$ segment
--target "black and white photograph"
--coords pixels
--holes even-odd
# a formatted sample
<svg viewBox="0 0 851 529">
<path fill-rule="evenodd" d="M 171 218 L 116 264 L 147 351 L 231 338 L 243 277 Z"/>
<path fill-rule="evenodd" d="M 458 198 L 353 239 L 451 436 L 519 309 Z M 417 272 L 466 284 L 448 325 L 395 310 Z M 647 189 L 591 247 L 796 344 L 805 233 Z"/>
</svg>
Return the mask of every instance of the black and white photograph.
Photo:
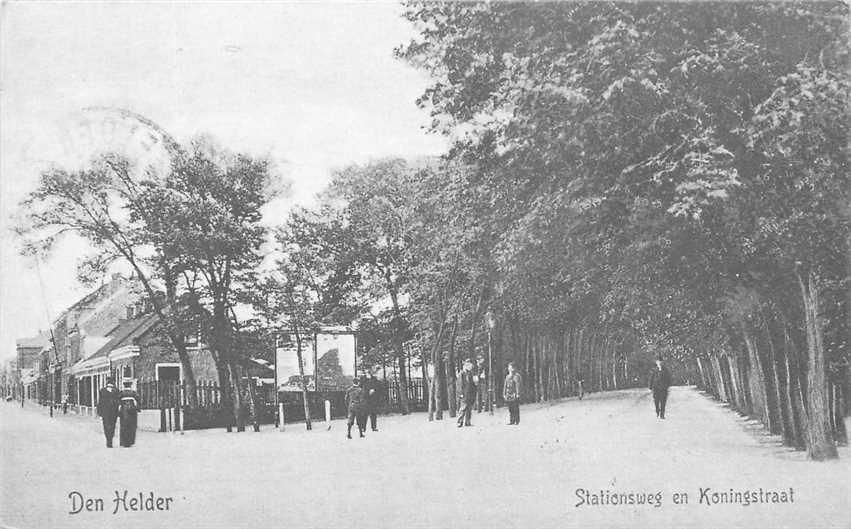
<svg viewBox="0 0 851 529">
<path fill-rule="evenodd" d="M 0 529 L 218 529 L 263 528 L 402 529 L 851 529 L 851 450 L 848 445 L 851 386 L 851 3 L 847 1 L 308 1 L 4 0 L 0 5 Z"/>
</svg>

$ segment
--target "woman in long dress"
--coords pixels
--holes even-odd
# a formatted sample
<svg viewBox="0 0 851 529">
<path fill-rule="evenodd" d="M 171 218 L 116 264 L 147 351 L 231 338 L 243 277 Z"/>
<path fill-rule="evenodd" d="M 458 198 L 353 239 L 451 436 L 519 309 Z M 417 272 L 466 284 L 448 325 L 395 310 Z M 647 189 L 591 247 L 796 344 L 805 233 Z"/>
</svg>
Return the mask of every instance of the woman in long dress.
<svg viewBox="0 0 851 529">
<path fill-rule="evenodd" d="M 119 395 L 120 438 L 120 445 L 123 447 L 131 447 L 135 442 L 137 422 L 137 416 L 139 408 L 139 395 L 133 388 L 132 381 L 124 381 L 122 390 Z"/>
</svg>

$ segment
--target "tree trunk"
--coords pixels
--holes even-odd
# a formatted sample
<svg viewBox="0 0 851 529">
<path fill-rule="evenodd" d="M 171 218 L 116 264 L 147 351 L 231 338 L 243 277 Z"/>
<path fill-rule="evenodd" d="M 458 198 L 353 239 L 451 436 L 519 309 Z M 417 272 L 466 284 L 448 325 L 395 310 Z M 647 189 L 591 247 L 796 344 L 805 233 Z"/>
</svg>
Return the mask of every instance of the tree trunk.
<svg viewBox="0 0 851 529">
<path fill-rule="evenodd" d="M 808 457 L 814 460 L 836 459 L 838 455 L 830 427 L 826 406 L 826 379 L 823 340 L 823 322 L 819 313 L 820 309 L 819 293 L 815 276 L 812 270 L 802 273 L 800 265 L 795 267 L 804 307 L 808 355 L 807 384 L 807 407 L 809 414 L 809 422 L 806 434 Z"/>
<path fill-rule="evenodd" d="M 401 333 L 402 331 L 402 316 L 400 307 L 398 301 L 398 295 L 389 278 L 388 279 L 388 290 L 390 294 L 393 308 L 394 319 L 393 320 L 393 337 L 394 347 L 397 357 L 399 372 L 398 378 L 400 406 L 402 415 L 406 415 L 410 413 L 410 408 L 408 398 L 408 381 L 406 367 L 406 362 Z"/>
<path fill-rule="evenodd" d="M 749 359 L 750 369 L 749 383 L 753 402 L 754 413 L 768 428 L 770 432 L 776 431 L 776 427 L 772 422 L 771 414 L 769 413 L 766 386 L 765 375 L 757 348 L 755 339 L 749 327 L 743 322 L 742 327 Z"/>
<path fill-rule="evenodd" d="M 468 357 L 473 361 L 475 366 L 476 358 L 475 350 L 477 330 L 482 318 L 484 312 L 486 291 L 487 291 L 487 287 L 483 286 L 481 290 L 472 316 L 471 327 L 471 334 L 470 341 L 468 345 Z"/>
<path fill-rule="evenodd" d="M 453 324 L 449 344 L 449 349 L 446 359 L 447 393 L 449 401 L 449 414 L 452 418 L 456 417 L 457 412 L 456 375 L 456 368 L 455 349 L 458 325 L 458 318 L 456 314 L 453 318 Z"/>
<path fill-rule="evenodd" d="M 439 362 L 438 357 L 445 327 L 445 318 L 443 314 L 439 315 L 441 320 L 438 328 L 432 350 L 430 355 L 434 371 L 433 375 L 429 380 L 425 357 L 423 354 L 423 382 L 429 381 L 428 416 L 428 420 L 433 422 L 436 409 L 440 408 L 439 398 L 437 388 L 438 368 Z"/>
<path fill-rule="evenodd" d="M 238 366 L 234 365 L 233 360 L 228 363 L 228 372 L 233 390 L 233 405 L 234 415 L 236 419 L 237 432 L 241 432 L 245 431 L 245 417 L 243 411 L 243 400 L 241 379 Z"/>
<path fill-rule="evenodd" d="M 182 367 L 183 382 L 185 386 L 185 391 L 187 395 L 188 407 L 191 409 L 198 409 L 197 383 L 188 353 L 181 339 L 181 347 L 176 347 L 177 354 Z"/>
<path fill-rule="evenodd" d="M 844 419 L 844 402 L 845 396 L 843 393 L 843 385 L 841 381 L 838 383 L 831 383 L 830 387 L 832 390 L 832 408 L 833 430 L 836 441 L 839 446 L 848 446 L 848 441 L 847 432 Z"/>
<path fill-rule="evenodd" d="M 196 380 L 190 359 L 186 349 L 184 337 L 175 333 L 173 321 L 166 318 L 166 307 L 161 296 L 158 296 L 156 291 L 132 254 L 121 251 L 132 267 L 145 292 L 148 296 L 159 321 L 165 326 L 167 335 L 178 356 L 182 369 L 183 380 L 188 398 L 188 404 L 191 409 L 197 409 L 198 405 Z M 169 264 L 160 259 L 159 265 L 164 277 L 166 292 L 165 301 L 171 308 L 172 314 L 176 314 L 178 306 L 176 285 Z"/>
<path fill-rule="evenodd" d="M 795 448 L 799 450 L 806 450 L 806 445 L 805 433 L 808 427 L 808 418 L 804 398 L 803 382 L 804 378 L 804 370 L 792 339 L 788 322 L 783 321 L 784 337 L 784 346 L 789 389 L 789 397 L 796 431 Z"/>
<path fill-rule="evenodd" d="M 253 428 L 254 432 L 259 432 L 259 422 L 257 414 L 256 399 L 256 393 L 255 384 L 253 383 L 253 379 L 249 377 L 247 382 L 248 402 L 251 421 Z"/>
<path fill-rule="evenodd" d="M 434 365 L 436 380 L 436 386 L 434 394 L 436 409 L 436 420 L 443 420 L 443 414 L 446 407 L 446 404 L 444 400 L 446 393 L 446 381 L 445 364 L 442 360 L 442 355 L 439 351 Z"/>
<path fill-rule="evenodd" d="M 780 372 L 781 367 L 778 352 L 778 348 L 775 343 L 777 321 L 775 317 L 769 318 L 767 314 L 763 319 L 765 329 L 774 388 L 774 397 L 776 401 L 777 411 L 782 432 L 784 445 L 789 446 L 794 446 L 794 427 L 790 413 L 790 407 L 788 401 L 788 386 L 784 387 L 783 379 L 781 379 Z"/>
<path fill-rule="evenodd" d="M 302 397 L 306 430 L 312 430 L 312 423 L 309 402 L 309 382 L 305 373 L 302 346 L 303 348 L 303 342 L 301 332 L 296 326 L 294 332 L 296 339 L 296 348 L 300 379 L 302 390 Z"/>
<path fill-rule="evenodd" d="M 228 369 L 225 360 L 214 350 L 210 352 L 214 361 L 219 382 L 221 402 L 222 409 L 228 413 L 227 418 L 226 431 L 231 433 L 237 419 L 233 416 L 232 395 L 232 388 L 230 383 Z"/>
<path fill-rule="evenodd" d="M 723 376 L 720 360 L 718 353 L 716 352 L 711 355 L 711 363 L 715 373 L 715 377 L 717 381 L 717 387 L 720 399 L 725 402 L 729 402 L 729 398 L 725 384 L 725 380 Z"/>
</svg>

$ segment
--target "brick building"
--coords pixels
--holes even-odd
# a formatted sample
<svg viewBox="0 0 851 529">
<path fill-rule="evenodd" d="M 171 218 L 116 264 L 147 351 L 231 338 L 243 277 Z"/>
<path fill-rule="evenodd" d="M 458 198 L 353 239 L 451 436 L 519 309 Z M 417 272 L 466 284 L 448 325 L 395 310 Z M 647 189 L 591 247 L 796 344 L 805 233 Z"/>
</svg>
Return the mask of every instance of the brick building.
<svg viewBox="0 0 851 529">
<path fill-rule="evenodd" d="M 49 344 L 41 350 L 34 370 L 37 374 L 36 386 L 41 403 L 58 403 L 66 399 L 72 403 L 76 403 L 78 386 L 76 379 L 70 368 L 79 361 L 92 355 L 108 341 L 108 333 L 114 329 L 126 314 L 128 304 L 136 304 L 141 298 L 141 289 L 137 282 L 114 273 L 109 280 L 74 304 L 57 317 L 53 323 L 52 338 Z"/>
<path fill-rule="evenodd" d="M 77 362 L 70 370 L 76 378 L 78 399 L 76 403 L 83 407 L 97 406 L 97 391 L 105 384 L 106 377 L 112 375 L 118 384 L 123 379 L 169 381 L 183 381 L 183 368 L 167 337 L 162 334 L 158 316 L 145 303 L 128 306 L 127 318 L 123 319 L 106 335 L 107 340 L 95 353 Z M 186 340 L 193 372 L 197 380 L 217 380 L 216 368 L 209 351 L 194 338 Z"/>
<path fill-rule="evenodd" d="M 33 337 L 25 338 L 16 340 L 16 352 L 17 366 L 21 388 L 24 398 L 31 399 L 37 399 L 38 392 L 37 387 L 37 376 L 39 372 L 39 359 L 40 355 L 44 349 L 51 346 L 50 337 L 49 332 L 42 332 Z M 20 398 L 19 394 L 16 398 Z"/>
</svg>

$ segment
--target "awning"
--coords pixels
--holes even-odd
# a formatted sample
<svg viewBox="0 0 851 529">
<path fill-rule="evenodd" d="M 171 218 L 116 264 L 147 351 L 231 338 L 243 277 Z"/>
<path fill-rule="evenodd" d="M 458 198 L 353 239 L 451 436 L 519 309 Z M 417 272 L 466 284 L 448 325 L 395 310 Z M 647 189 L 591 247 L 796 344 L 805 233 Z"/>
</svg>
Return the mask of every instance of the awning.
<svg viewBox="0 0 851 529">
<path fill-rule="evenodd" d="M 108 372 L 110 365 L 109 359 L 105 356 L 104 356 L 82 360 L 73 365 L 70 370 L 71 374 L 78 376 L 97 374 L 101 372 Z"/>
</svg>

